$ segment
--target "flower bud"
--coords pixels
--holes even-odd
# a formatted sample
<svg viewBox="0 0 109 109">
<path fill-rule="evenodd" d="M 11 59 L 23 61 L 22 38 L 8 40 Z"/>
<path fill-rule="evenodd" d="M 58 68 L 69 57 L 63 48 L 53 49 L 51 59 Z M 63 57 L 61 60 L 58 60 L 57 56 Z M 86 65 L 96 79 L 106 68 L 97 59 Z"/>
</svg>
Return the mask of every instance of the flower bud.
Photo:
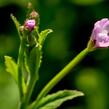
<svg viewBox="0 0 109 109">
<path fill-rule="evenodd" d="M 109 19 L 105 18 L 104 18 L 100 20 L 95 23 L 94 26 L 91 37 L 91 40 L 95 43 L 95 47 L 98 48 L 105 48 L 109 47 Z"/>
<path fill-rule="evenodd" d="M 30 18 L 32 19 L 36 19 L 40 16 L 39 15 L 34 9 L 30 14 Z"/>
<path fill-rule="evenodd" d="M 34 28 L 36 24 L 36 21 L 33 19 L 29 19 L 31 20 L 26 20 L 24 25 L 26 29 L 29 29 L 27 30 L 32 31 Z"/>
</svg>

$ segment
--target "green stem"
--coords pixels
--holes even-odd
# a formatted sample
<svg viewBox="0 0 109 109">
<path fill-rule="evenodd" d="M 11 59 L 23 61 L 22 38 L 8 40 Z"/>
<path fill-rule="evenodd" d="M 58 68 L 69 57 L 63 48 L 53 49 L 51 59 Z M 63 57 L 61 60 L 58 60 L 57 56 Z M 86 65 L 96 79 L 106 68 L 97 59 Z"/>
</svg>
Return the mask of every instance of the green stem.
<svg viewBox="0 0 109 109">
<path fill-rule="evenodd" d="M 89 49 L 87 48 L 85 49 L 78 54 L 71 62 L 67 65 L 53 78 L 42 90 L 39 94 L 36 100 L 35 99 L 35 103 L 34 101 L 33 104 L 31 104 L 30 108 L 32 105 L 33 108 L 31 109 L 35 109 L 35 107 L 40 100 L 53 88 L 56 84 L 70 72 L 83 58 L 89 53 Z"/>
<path fill-rule="evenodd" d="M 24 57 L 24 53 L 25 45 L 25 41 L 26 40 L 22 39 L 20 45 L 18 59 L 18 83 L 20 94 L 20 98 L 22 98 L 23 94 L 22 81 L 23 80 L 22 77 L 22 69 Z"/>
<path fill-rule="evenodd" d="M 28 87 L 27 92 L 24 97 L 24 102 L 23 107 L 25 107 L 26 108 L 30 100 L 34 87 L 37 80 L 35 77 L 36 77 L 34 74 L 34 77 L 30 77 L 33 79 L 30 79 Z"/>
</svg>

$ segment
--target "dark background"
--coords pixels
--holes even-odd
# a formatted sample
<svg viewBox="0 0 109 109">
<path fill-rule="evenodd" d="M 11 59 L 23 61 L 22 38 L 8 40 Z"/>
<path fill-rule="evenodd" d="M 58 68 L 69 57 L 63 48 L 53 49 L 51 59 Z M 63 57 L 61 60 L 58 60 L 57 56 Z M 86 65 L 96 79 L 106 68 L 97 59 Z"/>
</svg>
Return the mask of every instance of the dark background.
<svg viewBox="0 0 109 109">
<path fill-rule="evenodd" d="M 35 9 L 39 12 L 41 21 L 40 26 L 40 31 L 49 28 L 53 29 L 55 31 L 51 34 L 50 34 L 45 43 L 43 50 L 43 61 L 42 65 L 40 69 L 40 79 L 36 85 L 33 96 L 32 95 L 32 100 L 34 100 L 38 93 L 51 78 L 57 73 L 75 56 L 82 50 L 85 48 L 90 37 L 93 27 L 94 23 L 98 20 L 109 17 L 109 1 L 103 0 L 31 0 Z M 108 95 L 109 89 L 108 85 L 109 81 L 109 49 L 99 49 L 89 54 L 81 63 L 79 63 L 75 68 L 75 69 L 70 72 L 59 84 L 54 87 L 50 93 L 56 92 L 56 91 L 64 89 L 74 89 L 83 91 L 86 95 L 84 97 L 80 97 L 70 101 L 64 103 L 59 109 L 109 109 L 109 93 Z M 10 14 L 13 13 L 17 18 L 22 25 L 26 17 L 27 6 L 28 0 L 0 0 L 0 109 L 17 109 L 19 99 L 18 94 L 18 90 L 16 84 L 9 74 L 8 74 L 2 70 L 4 66 L 4 56 L 7 55 L 12 56 L 16 61 L 18 53 L 19 43 L 19 38 L 15 27 L 10 17 Z"/>
</svg>

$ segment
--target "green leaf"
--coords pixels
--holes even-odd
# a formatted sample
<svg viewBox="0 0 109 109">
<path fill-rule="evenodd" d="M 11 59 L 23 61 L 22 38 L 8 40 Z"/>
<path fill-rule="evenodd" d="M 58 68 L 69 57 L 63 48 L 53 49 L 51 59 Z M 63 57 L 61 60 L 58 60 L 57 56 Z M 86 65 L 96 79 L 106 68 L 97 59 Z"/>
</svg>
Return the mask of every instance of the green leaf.
<svg viewBox="0 0 109 109">
<path fill-rule="evenodd" d="M 19 36 L 21 40 L 20 30 L 19 32 L 20 26 L 20 24 L 17 19 L 12 13 L 11 15 L 10 15 L 15 25 L 19 35 Z"/>
<path fill-rule="evenodd" d="M 62 103 L 68 100 L 74 99 L 76 97 L 85 95 L 82 93 L 82 92 L 74 90 L 62 90 L 64 91 L 59 91 L 53 94 L 48 95 L 45 97 L 41 99 L 43 100 L 39 101 L 39 102 L 35 108 L 33 109 L 55 109 L 59 107 Z"/>
<path fill-rule="evenodd" d="M 30 52 L 30 56 L 29 54 L 27 61 L 28 59 L 28 65 L 31 75 L 34 75 L 32 76 L 36 75 L 37 77 L 35 78 L 38 78 L 38 71 L 40 67 L 41 61 L 41 57 L 42 59 L 41 54 L 42 54 L 39 48 L 40 47 L 36 45 L 35 48 L 34 46 Z"/>
<path fill-rule="evenodd" d="M 51 29 L 47 29 L 43 31 L 39 34 L 39 44 L 42 45 L 43 45 L 44 42 L 48 34 L 49 34 L 54 31 Z"/>
<path fill-rule="evenodd" d="M 40 45 L 36 45 L 32 48 L 29 49 L 32 49 L 26 52 L 26 57 L 25 58 L 26 64 L 28 68 L 26 69 L 29 69 L 29 75 L 30 77 L 28 83 L 29 83 L 27 89 L 28 89 L 26 95 L 25 99 L 25 103 L 28 104 L 29 101 L 33 91 L 35 84 L 39 78 L 39 67 L 40 69 L 42 55 L 41 50 L 39 46 Z"/>
<path fill-rule="evenodd" d="M 6 71 L 11 74 L 13 78 L 14 78 L 17 83 L 18 80 L 18 75 L 17 68 L 17 64 L 13 61 L 12 57 L 6 56 L 5 55 L 5 59 Z"/>
<path fill-rule="evenodd" d="M 20 99 L 18 87 L 16 83 L 13 79 L 12 76 L 8 75 L 10 74 L 6 72 L 5 69 L 3 69 L 1 70 L 0 68 L 0 109 L 21 109 L 19 108 L 20 106 Z"/>
</svg>

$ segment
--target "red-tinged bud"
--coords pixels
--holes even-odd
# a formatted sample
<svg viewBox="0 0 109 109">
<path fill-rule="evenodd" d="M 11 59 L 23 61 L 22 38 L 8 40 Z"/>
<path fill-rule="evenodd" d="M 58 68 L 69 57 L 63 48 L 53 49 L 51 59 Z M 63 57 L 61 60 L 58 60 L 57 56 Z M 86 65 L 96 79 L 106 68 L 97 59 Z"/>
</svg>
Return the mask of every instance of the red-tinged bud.
<svg viewBox="0 0 109 109">
<path fill-rule="evenodd" d="M 33 19 L 29 19 L 31 20 L 26 20 L 24 25 L 26 29 L 29 29 L 27 30 L 32 31 L 34 28 L 36 24 L 36 21 Z"/>
</svg>

